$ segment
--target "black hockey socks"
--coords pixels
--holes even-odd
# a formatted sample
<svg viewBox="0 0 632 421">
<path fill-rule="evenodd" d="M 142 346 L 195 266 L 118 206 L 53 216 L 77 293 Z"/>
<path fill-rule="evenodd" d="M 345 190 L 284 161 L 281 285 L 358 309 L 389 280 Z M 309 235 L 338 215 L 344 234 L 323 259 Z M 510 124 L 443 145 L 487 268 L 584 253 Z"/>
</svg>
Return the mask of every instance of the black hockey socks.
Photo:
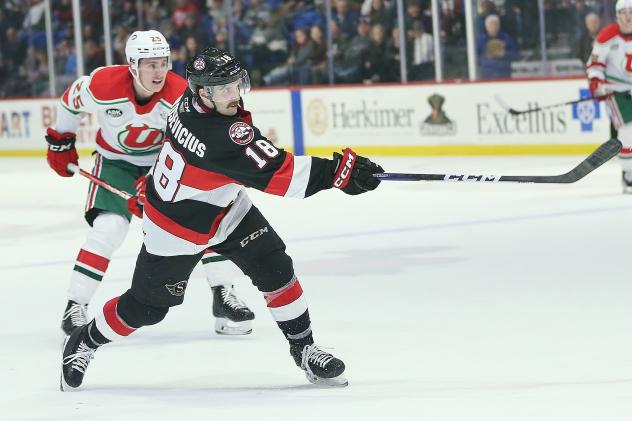
<svg viewBox="0 0 632 421">
<path fill-rule="evenodd" d="M 306 301 L 300 284 L 297 278 L 293 276 L 289 283 L 275 291 L 265 292 L 264 295 L 268 307 L 273 317 L 281 330 L 292 346 L 302 346 L 312 344 L 313 342 L 310 319 Z"/>
<path fill-rule="evenodd" d="M 103 335 L 98 329 L 95 323 L 94 318 L 87 326 L 84 338 L 83 338 L 87 345 L 95 349 L 102 345 L 112 342 L 103 336 Z"/>
</svg>

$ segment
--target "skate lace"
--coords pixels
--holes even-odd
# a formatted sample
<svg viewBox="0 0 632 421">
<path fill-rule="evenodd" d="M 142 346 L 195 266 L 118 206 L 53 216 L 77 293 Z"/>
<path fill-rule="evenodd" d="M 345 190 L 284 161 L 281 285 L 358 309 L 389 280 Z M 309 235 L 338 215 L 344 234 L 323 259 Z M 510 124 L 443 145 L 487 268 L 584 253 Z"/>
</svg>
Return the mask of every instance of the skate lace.
<svg viewBox="0 0 632 421">
<path fill-rule="evenodd" d="M 302 354 L 302 367 L 310 373 L 312 373 L 309 363 L 310 362 L 323 368 L 324 368 L 326 364 L 334 358 L 332 355 L 322 350 L 316 345 L 312 344 L 304 347 Z"/>
<path fill-rule="evenodd" d="M 234 294 L 232 286 L 229 288 L 222 288 L 221 291 L 222 301 L 228 306 L 235 310 L 240 309 L 244 309 L 248 307 Z"/>
<path fill-rule="evenodd" d="M 77 303 L 73 303 L 70 307 L 64 314 L 63 319 L 65 320 L 69 318 L 74 326 L 81 326 L 87 323 L 86 306 Z"/>
<path fill-rule="evenodd" d="M 79 346 L 76 352 L 64 358 L 63 363 L 65 365 L 72 363 L 71 367 L 76 370 L 84 373 L 91 359 L 93 359 L 96 349 L 92 348 L 87 345 L 82 341 Z"/>
</svg>

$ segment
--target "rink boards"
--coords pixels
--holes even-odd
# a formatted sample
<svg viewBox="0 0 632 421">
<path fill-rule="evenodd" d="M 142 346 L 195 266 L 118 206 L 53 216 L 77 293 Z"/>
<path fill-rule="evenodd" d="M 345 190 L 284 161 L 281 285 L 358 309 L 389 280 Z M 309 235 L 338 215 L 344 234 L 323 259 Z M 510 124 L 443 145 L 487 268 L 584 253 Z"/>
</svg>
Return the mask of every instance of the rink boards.
<svg viewBox="0 0 632 421">
<path fill-rule="evenodd" d="M 364 154 L 401 156 L 415 155 L 574 154 L 590 152 L 596 146 L 609 138 L 609 121 L 604 104 L 591 101 L 512 116 L 503 106 L 523 110 L 576 100 L 590 95 L 584 79 L 551 80 L 366 86 L 350 86 L 261 89 L 249 93 L 245 99 L 248 109 L 252 111 L 255 125 L 278 145 L 302 154 L 326 155 L 344 146 L 351 146 Z M 0 156 L 18 156 L 41 155 L 45 147 L 43 136 L 45 129 L 54 119 L 57 99 L 53 98 L 0 100 Z M 97 120 L 87 116 L 78 132 L 78 147 L 85 151 L 93 150 Z"/>
</svg>

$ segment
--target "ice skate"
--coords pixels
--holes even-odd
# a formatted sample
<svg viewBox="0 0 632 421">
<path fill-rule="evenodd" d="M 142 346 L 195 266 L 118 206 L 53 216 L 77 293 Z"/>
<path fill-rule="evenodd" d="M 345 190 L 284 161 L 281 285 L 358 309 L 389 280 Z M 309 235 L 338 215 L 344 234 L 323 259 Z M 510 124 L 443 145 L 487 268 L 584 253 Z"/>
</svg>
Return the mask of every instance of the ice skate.
<svg viewBox="0 0 632 421">
<path fill-rule="evenodd" d="M 622 171 L 622 179 L 623 193 L 626 194 L 632 194 L 632 171 Z"/>
<path fill-rule="evenodd" d="M 63 348 L 61 377 L 60 382 L 60 391 L 67 391 L 75 389 L 82 384 L 86 369 L 94 355 L 96 348 L 92 348 L 84 341 L 87 334 L 87 325 L 77 329 L 69 336 L 65 340 Z"/>
<path fill-rule="evenodd" d="M 229 287 L 223 286 L 212 287 L 213 295 L 213 314 L 216 318 L 215 329 L 216 333 L 227 335 L 245 335 L 252 332 L 252 321 L 255 317 L 253 312 L 246 306 L 246 304 L 237 297 L 232 286 Z"/>
<path fill-rule="evenodd" d="M 295 346 L 290 346 L 290 352 L 296 363 L 305 373 L 307 378 L 311 383 L 324 386 L 343 387 L 348 386 L 348 381 L 344 375 L 345 367 L 343 361 L 324 351 L 314 344 L 306 345 L 302 348 Z"/>
<path fill-rule="evenodd" d="M 61 326 L 62 329 L 66 335 L 70 335 L 78 328 L 87 324 L 87 305 L 83 305 L 71 300 L 69 300 L 66 308 L 63 315 Z"/>
</svg>

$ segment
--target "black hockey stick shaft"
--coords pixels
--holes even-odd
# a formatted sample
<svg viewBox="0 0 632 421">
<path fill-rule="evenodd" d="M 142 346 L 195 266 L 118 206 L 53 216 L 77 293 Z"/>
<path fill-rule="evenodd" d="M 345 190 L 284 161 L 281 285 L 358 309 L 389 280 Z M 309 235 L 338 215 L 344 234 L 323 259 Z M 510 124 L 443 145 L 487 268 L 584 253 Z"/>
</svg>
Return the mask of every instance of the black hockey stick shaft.
<svg viewBox="0 0 632 421">
<path fill-rule="evenodd" d="M 549 176 L 508 176 L 486 175 L 450 174 L 416 174 L 394 173 L 381 173 L 372 175 L 376 178 L 387 181 L 433 181 L 456 182 L 480 182 L 484 183 L 497 182 L 538 183 L 573 183 L 581 179 L 594 170 L 618 154 L 622 146 L 621 142 L 617 139 L 611 139 L 601 145 L 577 166 L 565 174 Z"/>
<path fill-rule="evenodd" d="M 597 101 L 606 99 L 614 94 L 616 92 L 612 92 L 605 95 L 594 97 L 589 97 L 571 101 L 539 107 L 532 108 L 525 110 L 517 110 L 513 108 L 509 108 L 508 111 L 511 115 L 519 115 L 551 109 L 565 106 L 578 104 L 583 102 L 592 101 Z"/>
</svg>

